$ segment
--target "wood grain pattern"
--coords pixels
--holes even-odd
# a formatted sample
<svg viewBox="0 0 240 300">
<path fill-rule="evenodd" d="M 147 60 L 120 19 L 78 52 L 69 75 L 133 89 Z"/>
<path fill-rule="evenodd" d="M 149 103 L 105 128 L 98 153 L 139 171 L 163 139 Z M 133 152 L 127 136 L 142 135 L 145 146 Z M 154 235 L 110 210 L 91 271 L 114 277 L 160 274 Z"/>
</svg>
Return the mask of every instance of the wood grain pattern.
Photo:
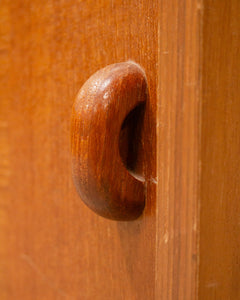
<svg viewBox="0 0 240 300">
<path fill-rule="evenodd" d="M 26 300 L 79 299 L 149 300 L 238 299 L 239 295 L 239 156 L 239 0 L 190 0 L 132 1 L 121 0 L 111 1 L 102 0 L 88 1 L 67 0 L 57 1 L 2 0 L 0 7 L 0 60 L 1 64 L 0 81 L 0 117 L 0 296 L 2 300 L 22 299 Z M 149 99 L 146 104 L 140 152 L 132 171 L 145 175 L 146 204 L 142 217 L 132 222 L 114 222 L 96 215 L 80 201 L 73 184 L 71 175 L 70 130 L 71 107 L 78 91 L 90 75 L 107 65 L 132 60 L 142 66 L 148 79 Z M 126 148 L 128 131 L 122 130 L 122 148 Z"/>
<path fill-rule="evenodd" d="M 4 129 L 4 142 L 8 166 L 4 172 L 6 179 L 5 187 L 0 190 L 1 211 L 5 216 L 1 221 L 1 253 L 0 298 L 4 300 L 21 299 L 28 300 L 79 299 L 83 300 L 102 299 L 154 299 L 155 287 L 155 239 L 156 235 L 155 220 L 156 184 L 156 125 L 155 121 L 156 107 L 157 33 L 157 20 L 158 4 L 154 1 L 72 1 L 5 0 L 0 6 L 4 17 L 2 21 L 6 37 L 0 42 L 7 46 L 1 54 L 7 63 L 9 72 L 4 72 L 10 89 L 1 84 L 1 103 L 5 98 L 7 113 L 3 112 L 3 120 L 8 125 Z M 92 74 L 106 65 L 131 60 L 142 65 L 148 79 L 150 99 L 146 105 L 144 130 L 149 134 L 143 133 L 145 147 L 146 177 L 146 205 L 142 218 L 133 222 L 115 222 L 97 216 L 80 201 L 72 181 L 70 139 L 70 121 L 72 105 L 79 89 Z M 137 161 L 136 169 L 142 169 L 141 162 Z"/>
<path fill-rule="evenodd" d="M 233 300 L 240 299 L 240 188 L 240 4 L 239 0 L 223 1 L 216 1 L 206 0 L 203 27 L 203 48 L 202 53 L 203 59 L 202 76 L 203 80 L 202 87 L 202 124 L 201 129 L 202 133 L 201 154 L 202 169 L 201 176 L 200 252 L 199 289 L 199 299 Z"/>
<path fill-rule="evenodd" d="M 10 73 L 10 65 L 9 52 L 11 48 L 11 41 L 9 36 L 10 24 L 10 19 L 8 13 L 8 7 L 4 2 L 0 7 L 0 79 L 0 298 L 5 299 L 9 298 L 7 288 L 9 284 L 5 275 L 8 268 L 8 250 L 6 246 L 6 241 L 8 238 L 8 211 L 10 207 L 8 188 L 11 183 L 11 165 L 10 132 L 10 127 L 6 117 L 9 113 L 10 101 L 9 103 L 10 85 L 8 81 L 8 76 L 5 75 Z"/>
<path fill-rule="evenodd" d="M 123 62 L 110 65 L 98 71 L 88 79 L 80 90 L 73 106 L 71 133 L 73 177 L 76 188 L 82 200 L 95 212 L 104 217 L 115 220 L 123 220 L 127 221 L 137 219 L 141 214 L 145 205 L 145 197 L 144 176 L 134 173 L 134 170 L 128 170 L 128 165 L 135 166 L 128 158 L 128 153 L 124 155 L 125 160 L 123 160 L 121 154 L 125 151 L 131 151 L 133 147 L 129 146 L 124 150 L 124 143 L 119 140 L 124 137 L 121 133 L 123 126 L 126 135 L 127 130 L 129 136 L 125 143 L 131 143 L 137 149 L 141 139 L 141 132 L 138 133 L 128 129 L 127 119 L 133 114 L 143 110 L 148 98 L 147 80 L 144 71 L 135 62 Z M 141 128 L 136 124 L 143 123 L 143 118 L 138 119 L 134 117 L 135 128 Z M 138 155 L 137 150 L 135 148 L 135 155 Z M 127 159 L 128 164 L 124 161 Z M 140 118 L 142 114 L 138 114 Z"/>
<path fill-rule="evenodd" d="M 157 139 L 157 175 L 158 179 L 157 202 L 157 219 L 156 299 L 197 299 L 198 282 L 197 278 L 198 270 L 198 236 L 199 176 L 200 117 L 201 100 L 200 95 L 200 47 L 201 17 L 202 7 L 200 1 L 162 1 L 159 13 L 159 49 L 158 90 Z"/>
</svg>

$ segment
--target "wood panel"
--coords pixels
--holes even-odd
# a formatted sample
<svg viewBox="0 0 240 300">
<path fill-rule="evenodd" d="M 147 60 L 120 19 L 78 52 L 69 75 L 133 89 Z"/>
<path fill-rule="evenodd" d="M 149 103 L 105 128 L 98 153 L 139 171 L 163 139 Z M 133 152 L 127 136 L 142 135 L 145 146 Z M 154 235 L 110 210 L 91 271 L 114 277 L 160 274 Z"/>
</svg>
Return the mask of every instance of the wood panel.
<svg viewBox="0 0 240 300">
<path fill-rule="evenodd" d="M 6 166 L 2 167 L 1 188 L 1 258 L 0 299 L 7 299 L 136 299 L 154 299 L 155 287 L 155 195 L 156 185 L 155 134 L 157 47 L 157 19 L 158 5 L 157 1 L 55 1 L 8 0 L 1 2 L 2 22 L 4 37 L 1 43 L 1 59 L 6 62 L 9 73 L 2 76 L 2 83 L 9 82 L 9 89 L 1 88 L 2 98 L 5 102 L 1 125 L 4 132 L 4 162 Z M 128 223 L 111 221 L 99 217 L 88 209 L 80 200 L 72 184 L 70 153 L 70 120 L 72 104 L 79 89 L 92 73 L 109 64 L 129 60 L 135 60 L 145 69 L 150 87 L 150 102 L 148 102 L 145 129 L 148 133 L 144 142 L 146 151 L 146 181 L 147 203 L 143 216 L 136 221 Z"/>
<path fill-rule="evenodd" d="M 8 295 L 7 289 L 8 283 L 5 275 L 8 267 L 8 251 L 6 245 L 7 236 L 8 216 L 9 202 L 8 204 L 9 196 L 9 189 L 11 173 L 10 164 L 10 135 L 9 124 L 6 118 L 9 112 L 9 108 L 10 104 L 9 99 L 9 89 L 10 87 L 7 74 L 9 74 L 10 68 L 9 52 L 10 50 L 11 42 L 9 34 L 10 27 L 9 26 L 10 21 L 7 7 L 4 2 L 0 7 L 0 78 L 0 294 L 2 299 L 7 299 Z"/>
<path fill-rule="evenodd" d="M 123 0 L 110 1 L 102 0 L 88 1 L 66 0 L 56 1 L 2 0 L 0 7 L 0 84 L 0 122 L 0 298 L 4 300 L 17 299 L 129 299 L 133 300 L 158 299 L 240 299 L 239 236 L 239 161 L 240 154 L 239 123 L 240 108 L 239 99 L 239 1 L 187 0 L 182 1 L 172 0 L 151 1 Z M 104 219 L 91 212 L 80 200 L 72 183 L 70 148 L 70 120 L 72 104 L 79 89 L 89 76 L 106 65 L 133 59 L 146 70 L 151 100 L 147 103 L 142 144 L 144 151 L 137 160 L 136 170 L 146 173 L 146 208 L 142 217 L 132 222 L 117 222 Z"/>
<path fill-rule="evenodd" d="M 160 24 L 159 47 L 158 93 L 157 138 L 157 147 L 158 151 L 157 162 L 158 189 L 157 194 L 157 218 L 156 299 L 197 299 L 198 243 L 198 235 L 199 167 L 200 123 L 200 75 L 199 71 L 200 65 L 200 40 L 202 7 L 199 1 L 162 1 L 159 18 Z"/>
<path fill-rule="evenodd" d="M 240 18 L 240 4 L 239 0 L 223 1 L 206 0 L 204 4 L 203 30 L 202 69 L 202 135 L 201 158 L 202 165 L 201 182 L 200 253 L 199 294 L 199 299 L 229 299 L 233 300 L 240 299 L 240 224 L 239 220 L 240 212 L 240 114 Z"/>
</svg>

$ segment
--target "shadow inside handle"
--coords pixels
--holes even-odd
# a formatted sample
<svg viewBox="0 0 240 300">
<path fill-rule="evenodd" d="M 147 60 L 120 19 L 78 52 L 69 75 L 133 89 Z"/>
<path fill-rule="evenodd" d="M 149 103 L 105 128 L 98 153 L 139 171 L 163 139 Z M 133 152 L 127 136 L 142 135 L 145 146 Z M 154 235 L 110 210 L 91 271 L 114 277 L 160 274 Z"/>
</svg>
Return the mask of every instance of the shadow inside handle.
<svg viewBox="0 0 240 300">
<path fill-rule="evenodd" d="M 143 156 L 144 155 L 143 150 L 143 138 L 142 140 L 145 108 L 145 103 L 143 102 L 134 108 L 126 117 L 121 127 L 119 138 L 119 148 L 120 156 L 124 164 L 128 170 L 130 174 L 140 181 L 144 181 Z"/>
</svg>

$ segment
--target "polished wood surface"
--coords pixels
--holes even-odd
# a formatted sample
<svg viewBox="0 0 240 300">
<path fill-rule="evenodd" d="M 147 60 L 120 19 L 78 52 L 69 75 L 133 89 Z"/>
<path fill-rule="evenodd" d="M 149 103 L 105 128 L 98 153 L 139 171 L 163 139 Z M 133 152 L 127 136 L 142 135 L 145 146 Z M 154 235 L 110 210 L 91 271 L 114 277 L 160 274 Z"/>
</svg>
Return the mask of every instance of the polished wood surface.
<svg viewBox="0 0 240 300">
<path fill-rule="evenodd" d="M 102 216 L 110 219 L 127 221 L 137 219 L 141 214 L 145 205 L 145 195 L 144 174 L 136 174 L 133 169 L 128 171 L 128 165 L 134 166 L 134 162 L 130 161 L 128 153 L 124 155 L 128 163 L 122 159 L 120 153 L 128 152 L 132 151 L 133 147 L 129 144 L 124 150 L 124 144 L 120 143 L 120 139 L 124 137 L 121 132 L 124 126 L 125 135 L 128 130 L 128 137 L 125 144 L 132 143 L 135 149 L 135 156 L 138 156 L 138 144 L 136 141 L 141 139 L 141 132 L 131 131 L 127 123 L 130 116 L 138 114 L 139 118 L 135 117 L 134 122 L 135 129 L 140 128 L 137 124 L 144 125 L 143 112 L 139 115 L 139 110 L 143 110 L 148 98 L 148 92 L 146 75 L 139 65 L 130 61 L 110 65 L 98 71 L 88 79 L 80 90 L 73 106 L 71 134 L 72 146 L 72 159 L 73 177 L 76 188 L 81 198 L 93 211 Z M 136 157 L 130 158 L 136 161 Z"/>
<path fill-rule="evenodd" d="M 234 300 L 240 299 L 240 167 L 240 1 L 236 0 L 228 1 L 218 1 L 206 0 L 203 21 L 203 45 L 202 54 L 203 58 L 202 77 L 202 118 L 201 129 L 202 133 L 201 160 L 201 203 L 200 226 L 200 261 L 199 284 L 199 299 Z"/>
<path fill-rule="evenodd" d="M 4 63 L 2 69 L 1 95 L 2 133 L 1 142 L 4 146 L 0 151 L 4 153 L 4 161 L 1 156 L 0 227 L 0 296 L 1 300 L 20 299 L 28 300 L 79 299 L 83 300 L 102 299 L 154 299 L 155 287 L 155 240 L 156 236 L 155 219 L 156 184 L 156 125 L 155 121 L 156 107 L 157 39 L 157 1 L 61 1 L 44 1 L 8 0 L 1 2 L 1 59 Z M 149 89 L 149 100 L 146 104 L 144 129 L 148 134 L 143 133 L 146 157 L 146 166 L 142 166 L 142 161 L 137 161 L 136 170 L 146 169 L 146 204 L 143 214 L 138 220 L 131 222 L 119 222 L 108 220 L 98 216 L 82 203 L 76 191 L 72 180 L 70 136 L 70 122 L 72 106 L 79 90 L 86 80 L 94 73 L 108 64 L 132 60 L 140 64 L 147 74 Z"/>
<path fill-rule="evenodd" d="M 157 222 L 156 271 L 156 299 L 164 300 L 169 299 L 173 300 L 178 299 L 185 300 L 197 299 L 198 282 L 197 278 L 198 270 L 198 219 L 199 197 L 198 192 L 199 174 L 200 116 L 200 106 L 201 102 L 200 93 L 200 36 L 202 7 L 198 1 L 172 1 L 162 1 L 159 17 L 159 56 L 158 91 L 157 138 L 157 175 L 158 181 L 156 218 Z"/>
<path fill-rule="evenodd" d="M 224 300 L 238 300 L 239 293 L 239 127 L 239 0 L 214 1 L 210 0 L 110 1 L 2 0 L 0 7 L 0 97 L 0 294 L 1 300 L 23 299 L 28 300 L 56 299 L 173 300 L 211 299 Z M 70 121 L 72 106 L 79 89 L 93 73 L 107 65 L 130 60 L 135 61 L 144 69 L 148 81 L 149 99 L 146 103 L 142 136 L 136 162 L 133 166 L 127 154 L 129 130 L 136 124 L 133 118 L 120 133 L 120 151 L 123 159 L 132 171 L 145 175 L 146 206 L 140 218 L 131 222 L 112 221 L 98 216 L 82 203 L 75 189 L 72 179 L 70 133 Z"/>
</svg>

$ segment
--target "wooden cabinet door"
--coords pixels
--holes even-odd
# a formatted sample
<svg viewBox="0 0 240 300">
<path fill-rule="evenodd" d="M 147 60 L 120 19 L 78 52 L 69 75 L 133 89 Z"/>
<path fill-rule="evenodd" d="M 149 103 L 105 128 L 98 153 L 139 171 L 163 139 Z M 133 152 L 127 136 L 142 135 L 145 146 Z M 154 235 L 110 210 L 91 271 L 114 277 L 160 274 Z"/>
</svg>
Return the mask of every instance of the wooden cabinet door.
<svg viewBox="0 0 240 300">
<path fill-rule="evenodd" d="M 239 200 L 240 155 L 239 50 L 239 23 L 240 2 L 236 0 L 215 1 L 211 0 L 109 1 L 105 0 L 85 1 L 70 0 L 55 1 L 3 0 L 0 4 L 0 226 L 0 298 L 4 300 L 107 299 L 122 300 L 187 299 L 240 299 Z M 142 216 L 135 221 L 125 222 L 108 220 L 97 215 L 84 205 L 75 190 L 72 179 L 70 141 L 70 122 L 72 105 L 79 89 L 94 72 L 107 65 L 128 60 L 136 61 L 145 70 L 149 88 L 149 100 L 146 107 L 142 141 L 144 152 L 140 153 L 135 168 L 144 173 L 146 205 Z"/>
</svg>

